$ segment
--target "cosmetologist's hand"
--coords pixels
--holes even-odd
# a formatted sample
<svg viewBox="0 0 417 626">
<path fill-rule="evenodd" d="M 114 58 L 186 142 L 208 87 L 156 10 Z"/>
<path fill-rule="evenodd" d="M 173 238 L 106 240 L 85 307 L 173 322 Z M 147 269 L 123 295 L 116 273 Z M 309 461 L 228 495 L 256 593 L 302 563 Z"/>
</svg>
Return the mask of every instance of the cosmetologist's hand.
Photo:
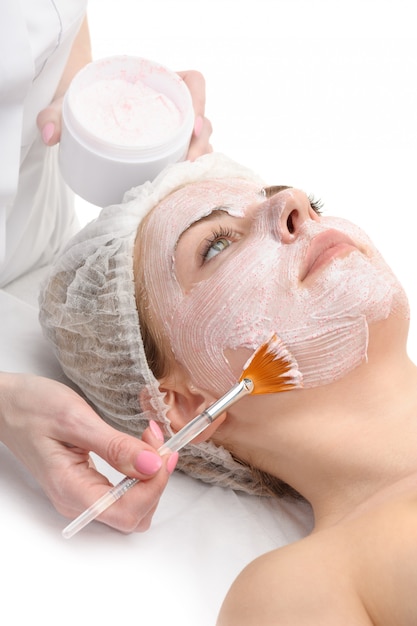
<svg viewBox="0 0 417 626">
<path fill-rule="evenodd" d="M 191 161 L 204 154 L 212 152 L 212 147 L 209 141 L 212 131 L 212 126 L 210 122 L 205 116 L 205 105 L 206 101 L 205 88 L 205 80 L 203 76 L 200 72 L 193 70 L 178 72 L 178 75 L 183 79 L 189 90 L 192 98 L 195 115 L 195 121 L 194 130 L 187 155 L 187 159 Z"/>
<path fill-rule="evenodd" d="M 212 127 L 211 123 L 205 116 L 205 80 L 203 76 L 199 71 L 192 70 L 177 73 L 182 77 L 188 88 L 192 98 L 195 115 L 195 122 L 194 129 L 189 148 L 187 159 L 191 161 L 204 154 L 212 152 L 212 147 L 210 143 L 210 139 L 212 132 Z M 50 105 L 41 111 L 38 115 L 37 120 L 37 124 L 43 140 L 46 145 L 52 146 L 59 142 L 61 134 L 62 120 L 62 110 L 63 96 L 58 96 L 52 101 Z"/>
<path fill-rule="evenodd" d="M 65 385 L 49 379 L 31 375 L 1 373 L 0 378 L 0 439 L 29 470 L 37 480 L 57 510 L 67 518 L 75 518 L 112 487 L 106 477 L 96 471 L 88 453 L 92 451 L 122 473 L 142 480 L 100 516 L 99 520 L 123 532 L 143 531 L 149 528 L 153 514 L 178 458 L 177 453 L 161 458 L 155 450 L 163 443 L 162 435 L 155 423 L 144 432 L 143 441 L 122 433 L 107 425 L 77 393 Z"/>
</svg>

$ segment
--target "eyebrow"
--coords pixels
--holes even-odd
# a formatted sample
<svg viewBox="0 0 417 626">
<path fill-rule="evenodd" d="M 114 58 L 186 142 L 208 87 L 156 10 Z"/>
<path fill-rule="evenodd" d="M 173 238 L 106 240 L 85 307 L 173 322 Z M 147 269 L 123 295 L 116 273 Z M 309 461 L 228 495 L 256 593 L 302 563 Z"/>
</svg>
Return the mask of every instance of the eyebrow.
<svg viewBox="0 0 417 626">
<path fill-rule="evenodd" d="M 176 245 L 177 246 L 183 236 L 193 228 L 205 222 L 210 221 L 216 218 L 222 217 L 228 215 L 227 211 L 229 207 L 225 206 L 217 206 L 211 211 L 207 215 L 203 216 L 190 224 L 180 235 L 178 238 Z"/>
</svg>

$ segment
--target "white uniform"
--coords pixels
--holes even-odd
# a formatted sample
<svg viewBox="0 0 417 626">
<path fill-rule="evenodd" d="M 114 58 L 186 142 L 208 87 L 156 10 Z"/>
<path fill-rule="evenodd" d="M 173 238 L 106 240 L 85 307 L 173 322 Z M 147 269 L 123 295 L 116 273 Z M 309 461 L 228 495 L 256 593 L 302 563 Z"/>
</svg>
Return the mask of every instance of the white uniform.
<svg viewBox="0 0 417 626">
<path fill-rule="evenodd" d="M 1 0 L 0 13 L 0 288 L 27 272 L 47 264 L 76 229 L 76 221 L 71 194 L 60 177 L 57 159 L 57 147 L 51 148 L 44 146 L 36 122 L 37 114 L 51 102 L 64 69 L 75 37 L 85 16 L 87 0 Z"/>
</svg>

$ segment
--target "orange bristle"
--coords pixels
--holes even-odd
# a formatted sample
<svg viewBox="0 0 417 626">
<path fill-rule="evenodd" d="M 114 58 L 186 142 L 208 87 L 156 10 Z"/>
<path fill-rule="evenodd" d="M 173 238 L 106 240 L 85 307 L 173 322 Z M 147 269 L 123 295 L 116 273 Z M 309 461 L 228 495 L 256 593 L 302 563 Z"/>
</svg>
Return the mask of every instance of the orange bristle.
<svg viewBox="0 0 417 626">
<path fill-rule="evenodd" d="M 302 386 L 302 376 L 298 369 L 298 364 L 286 348 L 281 340 L 274 334 L 269 341 L 260 346 L 246 363 L 242 374 L 239 381 L 250 378 L 254 385 L 251 395 L 262 394 L 277 393 L 290 390 Z"/>
</svg>

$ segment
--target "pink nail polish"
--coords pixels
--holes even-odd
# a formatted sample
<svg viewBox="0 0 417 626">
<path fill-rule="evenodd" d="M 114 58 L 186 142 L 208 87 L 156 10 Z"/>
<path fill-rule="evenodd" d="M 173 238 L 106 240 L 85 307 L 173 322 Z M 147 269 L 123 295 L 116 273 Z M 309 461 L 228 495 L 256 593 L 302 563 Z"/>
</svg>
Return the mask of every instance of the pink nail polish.
<svg viewBox="0 0 417 626">
<path fill-rule="evenodd" d="M 141 473 L 147 475 L 151 475 L 157 472 L 160 468 L 162 464 L 162 460 L 159 455 L 150 451 L 145 450 L 137 456 L 135 464 L 135 468 Z"/>
<path fill-rule="evenodd" d="M 51 139 L 54 133 L 55 129 L 55 125 L 53 122 L 49 122 L 43 127 L 42 132 L 42 136 L 43 142 L 47 145 Z"/>
<path fill-rule="evenodd" d="M 170 474 L 172 474 L 177 464 L 179 456 L 178 452 L 173 452 L 169 458 L 167 462 L 167 469 Z"/>
<path fill-rule="evenodd" d="M 162 444 L 164 441 L 164 436 L 161 429 L 157 423 L 152 418 L 149 422 L 149 426 L 151 431 L 155 438 L 157 438 Z"/>
</svg>

